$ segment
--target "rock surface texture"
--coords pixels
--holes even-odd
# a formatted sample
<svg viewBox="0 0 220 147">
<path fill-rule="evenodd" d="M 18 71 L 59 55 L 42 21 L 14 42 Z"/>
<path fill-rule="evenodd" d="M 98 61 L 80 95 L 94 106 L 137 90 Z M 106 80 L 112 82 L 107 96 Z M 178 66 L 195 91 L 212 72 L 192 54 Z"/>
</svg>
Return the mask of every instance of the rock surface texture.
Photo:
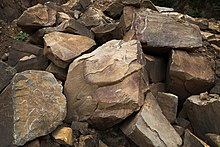
<svg viewBox="0 0 220 147">
<path fill-rule="evenodd" d="M 1 137 L 0 140 L 2 146 L 23 145 L 27 142 L 36 138 L 47 134 L 51 132 L 62 122 L 66 115 L 66 99 L 62 92 L 62 87 L 57 81 L 52 74 L 44 71 L 39 71 L 29 70 L 15 75 L 10 84 L 3 92 L 0 97 L 0 102 L 3 107 L 0 114 L 0 132 L 5 135 Z"/>
</svg>

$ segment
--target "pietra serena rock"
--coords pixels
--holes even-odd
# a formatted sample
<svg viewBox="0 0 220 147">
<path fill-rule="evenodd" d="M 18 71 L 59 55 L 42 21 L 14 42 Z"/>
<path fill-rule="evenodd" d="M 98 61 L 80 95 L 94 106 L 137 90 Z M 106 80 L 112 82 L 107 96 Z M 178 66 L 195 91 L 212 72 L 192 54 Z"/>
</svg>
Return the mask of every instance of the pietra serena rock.
<svg viewBox="0 0 220 147">
<path fill-rule="evenodd" d="M 0 112 L 0 130 L 1 134 L 5 134 L 0 137 L 1 146 L 10 146 L 14 145 L 18 146 L 23 145 L 27 142 L 36 138 L 47 134 L 53 131 L 57 126 L 61 124 L 66 115 L 66 99 L 62 92 L 62 87 L 57 81 L 54 76 L 50 73 L 43 71 L 28 70 L 15 75 L 11 82 L 3 92 L 0 96 L 1 111 Z"/>
<path fill-rule="evenodd" d="M 91 53 L 90 54 L 86 54 L 74 60 L 70 66 L 64 88 L 64 92 L 67 98 L 68 104 L 68 109 L 67 120 L 71 120 L 86 121 L 88 122 L 97 128 L 101 129 L 105 129 L 110 127 L 120 122 L 134 112 L 138 110 L 143 103 L 144 98 L 143 89 L 144 82 L 141 75 L 142 73 L 142 66 L 139 62 L 140 58 L 143 58 L 138 41 L 134 40 L 128 42 L 124 42 L 121 40 L 112 40 L 101 46 Z"/>
</svg>

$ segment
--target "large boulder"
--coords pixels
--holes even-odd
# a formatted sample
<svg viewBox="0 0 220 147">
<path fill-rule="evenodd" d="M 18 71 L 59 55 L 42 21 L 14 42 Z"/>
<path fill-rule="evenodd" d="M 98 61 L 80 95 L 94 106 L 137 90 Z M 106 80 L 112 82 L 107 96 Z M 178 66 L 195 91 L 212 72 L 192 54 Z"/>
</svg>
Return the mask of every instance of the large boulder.
<svg viewBox="0 0 220 147">
<path fill-rule="evenodd" d="M 189 97 L 184 105 L 188 117 L 190 121 L 195 134 L 196 135 L 202 139 L 205 139 L 205 134 L 207 133 L 211 133 L 220 134 L 220 115 L 219 111 L 220 105 L 220 99 L 219 95 L 215 94 L 202 93 L 202 94 Z"/>
<path fill-rule="evenodd" d="M 59 67 L 64 68 L 66 68 L 71 61 L 72 63 L 72 60 L 88 50 L 92 49 L 92 47 L 96 45 L 95 41 L 87 37 L 79 35 L 75 35 L 66 33 L 58 32 L 54 32 L 47 34 L 44 36 L 44 40 L 45 44 L 44 52 L 47 56 L 53 63 Z"/>
<path fill-rule="evenodd" d="M 141 9 L 136 12 L 136 16 L 133 25 L 136 31 L 137 39 L 142 43 L 144 51 L 151 53 L 163 53 L 168 51 L 172 48 L 179 48 L 187 50 L 191 50 L 202 46 L 202 37 L 199 29 L 188 24 L 186 24 L 179 22 L 168 16 L 161 14 L 157 12 L 148 11 L 144 9 Z"/>
<path fill-rule="evenodd" d="M 23 13 L 18 19 L 17 23 L 19 27 L 20 27 L 27 32 L 31 33 L 41 28 L 55 25 L 56 21 L 56 16 L 57 12 L 56 11 L 41 4 L 38 4 L 34 6 L 29 8 L 25 11 Z"/>
<path fill-rule="evenodd" d="M 173 93 L 178 96 L 181 103 L 180 104 L 184 102 L 186 98 L 193 94 L 199 94 L 206 91 L 210 90 L 214 85 L 215 75 L 214 77 L 214 72 L 209 64 L 209 61 L 204 57 L 200 55 L 197 55 L 189 54 L 185 51 L 173 50 L 171 54 L 171 55 L 168 67 L 168 88 L 171 93 Z"/>
<path fill-rule="evenodd" d="M 143 103 L 144 98 L 143 89 L 144 83 L 142 77 L 142 65 L 138 62 L 141 58 L 142 54 L 139 42 L 135 40 L 124 42 L 121 40 L 112 40 L 101 46 L 91 53 L 90 54 L 86 54 L 74 60 L 70 66 L 64 88 L 64 92 L 68 100 L 68 112 L 66 120 L 69 121 L 73 120 L 82 121 L 86 121 L 88 122 L 97 128 L 101 129 L 105 129 L 119 123 L 135 111 L 137 111 Z"/>
<path fill-rule="evenodd" d="M 181 138 L 162 113 L 162 112 L 154 96 L 150 93 L 148 93 L 146 97 L 145 103 L 141 109 L 136 115 L 136 116 L 130 119 L 127 119 L 124 123 L 121 128 L 124 134 L 125 134 L 139 146 L 142 147 L 150 146 L 155 147 L 155 146 L 162 147 L 176 147 L 181 145 L 182 144 L 182 140 Z"/>
<path fill-rule="evenodd" d="M 11 145 L 19 146 L 23 145 L 27 142 L 36 138 L 47 134 L 53 131 L 57 126 L 61 124 L 66 115 L 66 99 L 62 92 L 62 86 L 57 81 L 52 74 L 47 72 L 43 71 L 28 70 L 15 75 L 11 82 L 3 92 L 0 96 L 1 111 L 0 112 L 0 131 L 2 135 L 0 138 L 1 146 L 13 146 Z"/>
</svg>

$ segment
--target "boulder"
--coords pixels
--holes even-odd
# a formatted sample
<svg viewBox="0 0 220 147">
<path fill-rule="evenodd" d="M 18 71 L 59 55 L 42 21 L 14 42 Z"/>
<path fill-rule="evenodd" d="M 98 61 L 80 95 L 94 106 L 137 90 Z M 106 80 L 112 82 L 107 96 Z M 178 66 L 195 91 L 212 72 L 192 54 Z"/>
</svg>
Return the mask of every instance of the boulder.
<svg viewBox="0 0 220 147">
<path fill-rule="evenodd" d="M 58 127 L 52 134 L 53 138 L 60 144 L 67 145 L 73 145 L 72 129 L 68 127 Z"/>
<path fill-rule="evenodd" d="M 142 147 L 151 146 L 168 147 L 166 146 L 173 147 L 179 146 L 183 143 L 181 138 L 162 113 L 160 108 L 154 96 L 150 93 L 148 93 L 145 100 L 145 104 L 144 104 L 139 112 L 133 118 L 129 119 L 123 123 L 121 129 L 125 135 L 126 135 L 132 140 L 139 146 Z"/>
<path fill-rule="evenodd" d="M 172 123 L 175 121 L 177 113 L 178 100 L 178 96 L 175 95 L 170 93 L 158 92 L 158 94 L 156 98 L 159 105 L 162 111 L 162 112 L 169 122 Z"/>
<path fill-rule="evenodd" d="M 154 12 L 143 9 L 139 9 L 141 10 L 136 11 L 136 16 L 133 25 L 134 29 L 135 28 L 137 36 L 137 39 L 141 42 L 143 46 L 143 50 L 146 52 L 153 53 L 162 53 L 170 51 L 171 48 L 179 48 L 190 51 L 202 46 L 202 36 L 201 36 L 199 28 L 193 27 L 190 25 L 183 23 L 179 22 L 175 20 L 169 16 L 164 15 L 154 11 Z"/>
<path fill-rule="evenodd" d="M 184 142 L 183 147 L 211 147 L 208 145 L 203 141 L 197 137 L 187 129 L 185 132 L 184 137 Z"/>
<path fill-rule="evenodd" d="M 41 4 L 38 4 L 34 6 L 29 8 L 23 12 L 23 14 L 18 18 L 17 25 L 22 28 L 25 32 L 31 33 L 41 28 L 55 25 L 56 21 L 56 16 L 57 12 L 56 11 Z"/>
<path fill-rule="evenodd" d="M 41 136 L 48 134 L 54 130 L 57 126 L 61 124 L 66 115 L 66 99 L 62 92 L 62 87 L 57 81 L 52 74 L 44 71 L 27 70 L 23 72 L 16 74 L 10 83 L 0 96 L 1 111 L 0 112 L 0 130 L 1 134 L 5 134 L 0 138 L 1 145 L 4 146 L 13 146 L 11 145 L 19 146 L 23 145 L 27 142 Z"/>
<path fill-rule="evenodd" d="M 44 50 L 44 54 L 46 54 L 49 59 L 56 65 L 59 67 L 64 68 L 66 68 L 72 60 L 79 56 L 83 53 L 91 49 L 96 45 L 95 41 L 90 38 L 83 36 L 79 35 L 75 35 L 66 33 L 58 32 L 51 32 L 53 33 L 46 34 L 44 37 L 45 46 Z"/>
<path fill-rule="evenodd" d="M 207 141 L 210 145 L 210 146 L 215 147 L 219 147 L 220 145 L 220 135 L 218 134 L 211 133 L 207 133 L 206 135 Z"/>
<path fill-rule="evenodd" d="M 182 105 L 186 98 L 193 94 L 198 94 L 209 90 L 214 86 L 214 82 L 215 78 L 214 73 L 210 65 L 209 66 L 209 61 L 204 57 L 200 55 L 197 55 L 189 54 L 185 51 L 173 50 L 171 54 L 171 55 L 168 67 L 168 90 L 179 97 L 180 105 Z"/>
<path fill-rule="evenodd" d="M 142 0 L 121 0 L 121 3 L 127 6 L 129 6 L 140 7 L 141 3 Z"/>
<path fill-rule="evenodd" d="M 12 79 L 16 72 L 16 70 L 12 67 L 10 66 L 6 63 L 2 61 L 0 61 L 0 70 L 1 68 L 0 73 L 1 76 L 0 81 L 0 94 L 2 90 L 9 84 L 11 79 Z"/>
<path fill-rule="evenodd" d="M 120 122 L 133 113 L 133 112 L 138 111 L 143 102 L 144 96 L 144 83 L 142 73 L 142 65 L 139 63 L 141 58 L 142 54 L 139 42 L 135 40 L 124 42 L 121 40 L 112 40 L 101 46 L 91 53 L 90 54 L 86 54 L 74 60 L 70 66 L 64 88 L 64 92 L 68 100 L 68 112 L 66 120 L 69 121 L 75 120 L 88 122 L 98 129 L 106 129 Z"/>
<path fill-rule="evenodd" d="M 19 72 L 27 70 L 45 70 L 48 65 L 48 60 L 43 54 L 43 48 L 31 44 L 26 42 L 20 41 L 15 41 L 9 51 L 8 64 L 12 66 Z"/>
<path fill-rule="evenodd" d="M 58 79 L 62 81 L 65 81 L 66 80 L 67 72 L 68 69 L 64 69 L 57 66 L 53 63 L 49 63 L 51 64 L 46 68 L 46 71 L 51 73 Z"/>
<path fill-rule="evenodd" d="M 189 97 L 184 105 L 185 108 L 187 112 L 187 115 L 190 121 L 195 134 L 196 135 L 200 138 L 205 140 L 205 134 L 207 133 L 211 133 L 220 134 L 220 116 L 219 112 L 220 104 L 220 99 L 219 95 L 215 94 L 201 93 L 200 95 L 196 95 Z"/>
</svg>

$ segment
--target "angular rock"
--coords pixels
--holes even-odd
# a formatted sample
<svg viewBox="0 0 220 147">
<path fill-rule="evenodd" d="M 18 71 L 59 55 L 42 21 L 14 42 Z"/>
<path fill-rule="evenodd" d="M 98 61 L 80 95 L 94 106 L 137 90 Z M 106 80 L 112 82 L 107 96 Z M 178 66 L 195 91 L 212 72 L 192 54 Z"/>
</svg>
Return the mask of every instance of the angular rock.
<svg viewBox="0 0 220 147">
<path fill-rule="evenodd" d="M 129 30 L 131 27 L 134 16 L 134 7 L 129 6 L 125 6 L 123 10 L 123 15 L 121 16 L 125 18 L 123 18 L 125 24 L 126 30 Z"/>
<path fill-rule="evenodd" d="M 219 33 L 220 31 L 220 27 L 218 26 L 220 26 L 219 23 L 220 22 L 214 21 L 209 21 L 208 24 L 208 29 L 210 29 Z"/>
<path fill-rule="evenodd" d="M 157 10 L 161 13 L 162 12 L 171 12 L 175 10 L 172 8 L 165 7 L 155 6 Z"/>
<path fill-rule="evenodd" d="M 16 70 L 12 67 L 10 66 L 6 63 L 2 61 L 0 61 L 0 70 L 1 68 L 0 73 L 1 76 L 0 81 L 0 94 L 2 90 L 9 84 L 11 79 L 12 79 L 16 72 Z"/>
<path fill-rule="evenodd" d="M 193 134 L 187 129 L 185 132 L 184 137 L 184 142 L 183 147 L 211 147 L 208 145 L 203 141 L 197 137 Z"/>
<path fill-rule="evenodd" d="M 22 147 L 41 147 L 40 143 L 41 142 L 37 139 L 34 140 L 29 142 Z"/>
<path fill-rule="evenodd" d="M 67 69 L 64 69 L 57 66 L 53 63 L 52 63 L 47 67 L 46 71 L 50 72 L 51 73 L 58 79 L 62 81 L 65 81 L 66 79 L 67 73 Z"/>
<path fill-rule="evenodd" d="M 78 131 L 83 135 L 87 135 L 89 132 L 89 127 L 88 129 L 89 125 L 87 122 L 81 122 L 73 121 L 71 125 L 72 130 L 74 131 Z"/>
<path fill-rule="evenodd" d="M 123 39 L 126 43 L 127 41 L 136 40 L 136 38 L 135 31 L 131 29 L 132 30 L 130 30 L 127 32 L 125 34 L 123 38 Z"/>
<path fill-rule="evenodd" d="M 145 55 L 146 65 L 145 64 L 145 69 L 147 70 L 149 77 L 150 82 L 155 83 L 156 83 L 160 82 L 165 81 L 166 77 L 166 63 L 165 59 L 164 59 L 160 57 L 156 57 L 148 55 Z"/>
<path fill-rule="evenodd" d="M 165 146 L 174 147 L 179 146 L 182 144 L 182 140 L 175 130 L 170 124 L 162 113 L 161 110 L 154 97 L 151 93 L 148 93 L 146 97 L 145 103 L 137 115 L 131 119 L 129 119 L 123 124 L 121 128 L 124 133 L 125 134 L 139 146 L 141 147 L 150 146 L 154 146 L 167 147 Z"/>
<path fill-rule="evenodd" d="M 21 41 L 15 41 L 9 51 L 8 64 L 12 66 L 19 72 L 27 70 L 45 70 L 48 65 L 48 60 L 43 54 L 43 48 L 37 46 Z"/>
<path fill-rule="evenodd" d="M 141 3 L 140 7 L 141 5 L 141 7 L 150 9 L 154 11 L 158 11 L 157 7 L 150 1 L 152 0 L 142 0 Z"/>
<path fill-rule="evenodd" d="M 10 146 L 14 145 L 18 146 L 23 145 L 27 142 L 41 136 L 48 134 L 54 130 L 57 126 L 61 124 L 66 115 L 66 99 L 62 92 L 62 87 L 57 81 L 52 74 L 47 72 L 43 71 L 28 70 L 15 75 L 11 82 L 3 92 L 0 96 L 1 111 L 0 112 L 0 131 L 3 135 L 0 140 L 2 146 Z"/>
<path fill-rule="evenodd" d="M 205 32 L 201 31 L 201 33 L 204 37 L 206 40 L 212 39 L 215 38 L 215 35 L 209 32 Z"/>
<path fill-rule="evenodd" d="M 177 113 L 178 100 L 178 96 L 174 95 L 175 94 L 168 93 L 158 92 L 158 94 L 156 98 L 159 105 L 162 111 L 162 112 L 169 122 L 172 123 L 175 121 Z"/>
<path fill-rule="evenodd" d="M 38 4 L 34 6 L 29 8 L 18 18 L 17 25 L 27 32 L 31 33 L 41 28 L 55 25 L 56 21 L 56 16 L 57 12 L 56 11 L 41 4 Z"/>
<path fill-rule="evenodd" d="M 141 3 L 142 0 L 121 0 L 121 3 L 127 6 L 129 6 L 140 7 Z"/>
<path fill-rule="evenodd" d="M 210 90 L 214 84 L 214 79 L 215 79 L 213 70 L 209 64 L 209 62 L 205 57 L 198 55 L 194 55 L 186 53 L 188 52 L 183 51 L 173 50 L 171 54 L 170 61 L 169 60 L 168 75 L 169 76 L 168 83 L 168 90 L 179 97 L 180 105 L 182 105 L 186 98 L 191 95 L 193 94 L 197 94 Z"/>
<path fill-rule="evenodd" d="M 136 30 L 137 38 L 142 43 L 144 51 L 146 52 L 153 53 L 163 53 L 171 50 L 169 49 L 171 48 L 180 48 L 186 50 L 192 50 L 195 48 L 201 47 L 202 45 L 202 37 L 199 29 L 183 23 L 179 22 L 168 16 L 155 12 L 154 12 L 141 9 L 140 10 L 136 12 L 136 16 L 134 21 L 133 26 Z"/>
<path fill-rule="evenodd" d="M 75 10 L 84 11 L 92 2 L 92 0 L 69 0 L 68 2 L 62 5 L 62 8 L 66 9 L 69 10 L 67 9 L 71 10 Z"/>
<path fill-rule="evenodd" d="M 215 147 L 219 147 L 220 145 L 220 135 L 211 133 L 207 133 L 206 135 L 207 141 L 210 145 L 210 146 Z"/>
<path fill-rule="evenodd" d="M 105 129 L 110 127 L 122 121 L 123 120 L 135 111 L 139 110 L 140 107 L 143 103 L 143 89 L 144 83 L 141 75 L 142 71 L 142 65 L 138 63 L 141 58 L 142 54 L 139 42 L 134 40 L 128 42 L 124 42 L 121 40 L 112 40 L 101 46 L 91 53 L 90 54 L 86 54 L 74 60 L 70 66 L 64 88 L 64 92 L 68 100 L 68 112 L 66 120 L 70 120 L 86 121 L 88 122 L 97 128 L 101 129 Z"/>
<path fill-rule="evenodd" d="M 187 120 L 183 118 L 178 117 L 176 120 L 176 124 L 186 129 L 190 127 L 190 122 Z"/>
<path fill-rule="evenodd" d="M 115 19 L 120 18 L 121 15 L 124 7 L 124 5 L 116 1 L 117 2 L 113 2 L 109 5 L 107 7 L 103 12 L 108 16 Z"/>
<path fill-rule="evenodd" d="M 149 88 L 151 93 L 156 97 L 157 97 L 158 93 L 161 92 L 166 92 L 167 91 L 166 88 L 166 84 L 164 83 L 153 83 L 151 84 L 150 84 Z"/>
<path fill-rule="evenodd" d="M 186 129 L 182 127 L 177 125 L 173 125 L 173 127 L 179 135 L 180 136 L 182 137 L 184 134 L 185 130 Z"/>
<path fill-rule="evenodd" d="M 86 146 L 98 147 L 99 145 L 99 143 L 97 139 L 95 138 L 93 138 L 95 137 L 91 135 L 88 135 L 84 136 L 80 136 L 79 141 L 79 142 L 78 146 L 81 147 L 88 147 Z"/>
<path fill-rule="evenodd" d="M 60 144 L 69 145 L 73 145 L 72 129 L 68 127 L 60 127 L 56 129 L 52 134 L 53 138 Z"/>
<path fill-rule="evenodd" d="M 47 56 L 53 63 L 59 67 L 64 68 L 66 68 L 73 59 L 79 56 L 83 53 L 91 49 L 96 45 L 95 41 L 87 37 L 79 35 L 75 35 L 59 32 L 51 32 L 53 33 L 46 34 L 44 37 L 45 45 L 44 52 Z"/>
<path fill-rule="evenodd" d="M 219 111 L 220 103 L 220 99 L 219 95 L 215 94 L 202 93 L 202 94 L 189 97 L 184 105 L 185 108 L 187 112 L 187 115 L 190 121 L 195 134 L 196 135 L 200 138 L 205 140 L 205 134 L 211 132 L 216 134 L 220 134 L 220 116 Z"/>
</svg>

